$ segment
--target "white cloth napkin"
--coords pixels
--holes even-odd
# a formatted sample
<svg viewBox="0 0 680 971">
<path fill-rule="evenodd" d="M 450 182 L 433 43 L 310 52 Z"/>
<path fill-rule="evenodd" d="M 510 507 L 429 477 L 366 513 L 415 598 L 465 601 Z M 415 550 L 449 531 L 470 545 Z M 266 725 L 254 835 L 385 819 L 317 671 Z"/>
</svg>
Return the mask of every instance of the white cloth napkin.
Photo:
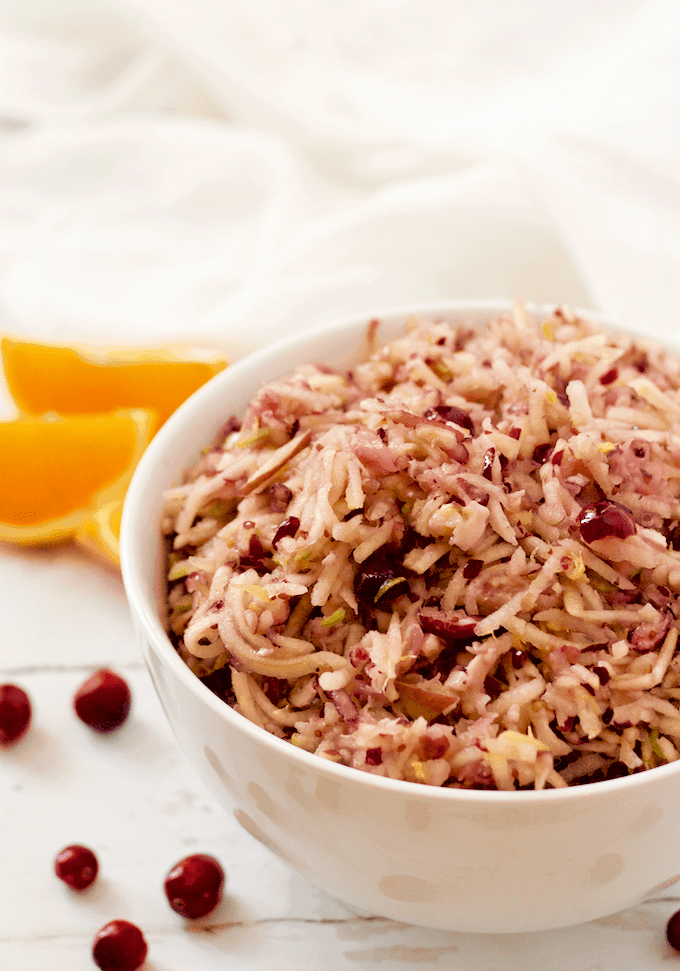
<svg viewBox="0 0 680 971">
<path fill-rule="evenodd" d="M 526 0 L 515 5 L 496 0 L 344 0 L 50 0 L 14 0 L 0 8 L 0 299 L 14 331 L 55 340 L 143 342 L 194 335 L 220 342 L 233 358 L 294 328 L 349 311 L 446 297 L 515 297 L 595 307 L 650 334 L 674 337 L 680 260 L 680 2 L 674 0 Z"/>
</svg>

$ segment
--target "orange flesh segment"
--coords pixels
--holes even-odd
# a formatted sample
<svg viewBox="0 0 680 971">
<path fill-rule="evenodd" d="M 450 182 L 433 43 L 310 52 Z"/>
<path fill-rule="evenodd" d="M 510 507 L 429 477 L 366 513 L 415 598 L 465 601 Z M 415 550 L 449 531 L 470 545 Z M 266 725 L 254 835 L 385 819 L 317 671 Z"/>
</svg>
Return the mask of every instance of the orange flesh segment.
<svg viewBox="0 0 680 971">
<path fill-rule="evenodd" d="M 160 348 L 95 355 L 66 346 L 24 341 L 8 337 L 2 337 L 2 351 L 6 381 L 13 399 L 24 414 L 38 416 L 51 412 L 72 415 L 131 408 L 152 408 L 158 413 L 158 428 L 180 404 L 203 384 L 226 366 L 226 360 L 218 357 L 203 360 L 177 356 Z"/>
<path fill-rule="evenodd" d="M 24 419 L 0 422 L 0 449 L 3 459 L 0 469 L 0 538 L 18 542 L 54 542 L 73 532 L 93 505 L 124 491 L 133 469 L 150 437 L 150 425 L 156 418 L 151 412 L 133 411 L 50 419 Z"/>
<path fill-rule="evenodd" d="M 79 544 L 102 559 L 114 566 L 120 566 L 120 550 L 119 546 L 120 530 L 123 506 L 123 499 L 117 499 L 96 509 L 91 516 L 77 531 L 75 537 Z"/>
</svg>

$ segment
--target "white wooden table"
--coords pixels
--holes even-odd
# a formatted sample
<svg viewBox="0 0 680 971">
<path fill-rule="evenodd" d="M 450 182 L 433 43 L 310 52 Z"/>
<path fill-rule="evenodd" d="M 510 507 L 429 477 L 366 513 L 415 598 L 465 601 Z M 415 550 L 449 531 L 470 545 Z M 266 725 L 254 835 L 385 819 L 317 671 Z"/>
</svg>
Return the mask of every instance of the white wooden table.
<svg viewBox="0 0 680 971">
<path fill-rule="evenodd" d="M 669 971 L 680 959 L 665 943 L 665 921 L 680 905 L 680 897 L 666 896 L 616 916 L 578 927 L 544 933 L 490 936 L 432 931 L 358 914 L 310 886 L 241 828 L 236 819 L 213 803 L 175 743 L 136 648 L 120 576 L 70 545 L 47 551 L 0 550 L 1 624 L 0 679 L 22 685 L 32 698 L 34 716 L 29 734 L 18 745 L 0 752 L 0 971 L 85 971 L 92 968 L 91 941 L 97 929 L 115 917 L 131 920 L 142 928 L 149 944 L 148 971 L 341 971 L 374 968 L 389 971 L 429 971 L 430 967 L 459 971 Z M 170 911 L 161 886 L 168 870 L 181 857 L 201 850 L 218 856 L 228 875 L 223 904 L 204 921 L 192 926 Z M 127 725 L 111 736 L 96 736 L 78 721 L 71 706 L 74 691 L 93 669 L 111 665 L 130 682 L 134 703 Z M 74 894 L 53 875 L 53 860 L 58 851 L 72 842 L 90 846 L 100 858 L 100 878 L 87 892 Z"/>
</svg>

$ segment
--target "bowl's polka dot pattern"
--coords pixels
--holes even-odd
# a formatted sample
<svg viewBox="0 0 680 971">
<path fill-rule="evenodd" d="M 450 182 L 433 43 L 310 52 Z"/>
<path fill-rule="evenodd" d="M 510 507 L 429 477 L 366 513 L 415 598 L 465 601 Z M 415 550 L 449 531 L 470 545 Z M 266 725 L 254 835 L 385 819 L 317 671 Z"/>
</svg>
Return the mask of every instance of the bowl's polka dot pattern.
<svg viewBox="0 0 680 971">
<path fill-rule="evenodd" d="M 244 811 L 238 808 L 234 810 L 234 816 L 239 823 L 248 833 L 273 852 L 278 855 L 282 855 L 279 849 L 268 836 L 267 837 L 254 820 Z"/>
<path fill-rule="evenodd" d="M 286 781 L 284 787 L 286 794 L 297 804 L 302 807 L 307 807 L 310 802 L 310 797 L 298 780 L 291 774 Z"/>
<path fill-rule="evenodd" d="M 614 880 L 624 871 L 624 861 L 622 855 L 618 853 L 612 852 L 601 855 L 596 859 L 594 863 L 588 871 L 586 877 L 586 882 L 595 885 L 605 884 Z"/>
<path fill-rule="evenodd" d="M 341 795 L 341 786 L 334 780 L 321 777 L 318 782 L 315 791 L 315 798 L 318 804 L 322 806 L 324 810 L 339 814 L 343 814 L 351 811 L 348 806 L 343 805 Z"/>
<path fill-rule="evenodd" d="M 412 830 L 418 832 L 423 832 L 429 829 L 431 822 L 431 815 L 429 807 L 418 802 L 414 801 L 409 803 L 405 806 L 404 813 L 404 821 L 407 827 Z"/>
<path fill-rule="evenodd" d="M 204 745 L 203 751 L 208 763 L 225 787 L 230 791 L 233 784 L 233 780 L 222 764 L 215 752 L 210 746 Z"/>
<path fill-rule="evenodd" d="M 384 877 L 380 880 L 378 885 L 381 892 L 386 896 L 393 899 L 406 902 L 421 903 L 432 902 L 442 897 L 446 890 L 432 882 L 414 876 L 403 874 L 392 874 Z"/>
<path fill-rule="evenodd" d="M 274 802 L 268 794 L 258 783 L 252 781 L 247 784 L 247 791 L 259 811 L 270 820 L 275 821 L 282 816 L 281 808 Z"/>
</svg>

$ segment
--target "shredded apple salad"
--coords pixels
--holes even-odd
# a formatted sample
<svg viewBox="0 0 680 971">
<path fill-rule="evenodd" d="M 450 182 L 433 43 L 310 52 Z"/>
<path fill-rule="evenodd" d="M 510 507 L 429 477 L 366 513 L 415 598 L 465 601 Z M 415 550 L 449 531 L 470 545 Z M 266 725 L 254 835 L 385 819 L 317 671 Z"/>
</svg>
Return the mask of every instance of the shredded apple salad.
<svg viewBox="0 0 680 971">
<path fill-rule="evenodd" d="M 476 330 L 435 320 L 413 320 L 402 337 L 379 347 L 377 320 L 368 325 L 371 356 L 345 374 L 311 363 L 260 389 L 241 420 L 230 418 L 179 486 L 166 493 L 163 529 L 168 538 L 168 626 L 181 657 L 216 694 L 251 721 L 308 752 L 377 775 L 436 786 L 503 790 L 557 787 L 612 778 L 670 763 L 680 757 L 680 654 L 677 650 L 680 583 L 680 359 L 645 341 L 606 333 L 563 308 L 535 318 L 518 308 Z"/>
</svg>

